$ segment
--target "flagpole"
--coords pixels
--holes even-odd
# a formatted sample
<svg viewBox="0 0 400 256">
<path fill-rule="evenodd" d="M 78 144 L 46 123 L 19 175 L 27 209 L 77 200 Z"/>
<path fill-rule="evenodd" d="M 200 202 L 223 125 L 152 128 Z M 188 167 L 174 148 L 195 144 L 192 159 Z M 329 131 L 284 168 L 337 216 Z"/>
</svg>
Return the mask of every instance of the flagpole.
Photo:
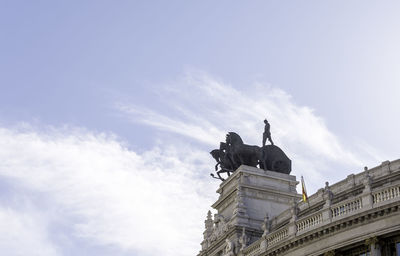
<svg viewBox="0 0 400 256">
<path fill-rule="evenodd" d="M 301 176 L 302 190 L 302 197 L 304 202 L 308 202 L 307 203 L 310 208 L 310 206 L 308 198 L 306 189 L 304 180 L 303 176 Z"/>
</svg>

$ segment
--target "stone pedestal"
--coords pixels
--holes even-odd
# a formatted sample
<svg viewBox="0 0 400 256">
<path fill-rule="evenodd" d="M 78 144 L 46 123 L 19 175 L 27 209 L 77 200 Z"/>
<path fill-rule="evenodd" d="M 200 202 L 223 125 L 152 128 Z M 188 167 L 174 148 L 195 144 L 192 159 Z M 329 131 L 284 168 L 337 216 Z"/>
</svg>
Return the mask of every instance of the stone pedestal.
<svg viewBox="0 0 400 256">
<path fill-rule="evenodd" d="M 258 168 L 242 165 L 226 180 L 222 183 L 217 191 L 220 195 L 218 200 L 211 206 L 217 210 L 219 215 L 222 215 L 225 219 L 229 221 L 231 225 L 261 230 L 261 228 L 265 215 L 268 214 L 270 219 L 291 207 L 294 200 L 298 200 L 302 197 L 296 191 L 296 186 L 298 183 L 295 176 L 269 171 L 265 171 Z"/>
<path fill-rule="evenodd" d="M 248 245 L 261 237 L 264 234 L 262 226 L 267 213 L 270 219 L 271 219 L 293 206 L 293 203 L 301 199 L 301 195 L 297 194 L 296 189 L 297 182 L 295 176 L 269 171 L 253 167 L 242 165 L 227 179 L 221 183 L 217 191 L 220 195 L 218 199 L 212 206 L 218 213 L 214 215 L 213 221 L 209 213 L 205 222 L 205 227 L 204 238 L 199 256 L 236 255 Z M 294 221 L 293 228 L 295 228 Z"/>
</svg>

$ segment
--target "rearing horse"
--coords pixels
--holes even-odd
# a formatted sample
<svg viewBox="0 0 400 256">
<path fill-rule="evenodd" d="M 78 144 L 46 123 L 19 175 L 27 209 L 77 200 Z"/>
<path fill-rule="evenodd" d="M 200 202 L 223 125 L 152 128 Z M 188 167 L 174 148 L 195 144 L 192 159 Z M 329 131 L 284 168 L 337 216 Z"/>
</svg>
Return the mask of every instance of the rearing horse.
<svg viewBox="0 0 400 256">
<path fill-rule="evenodd" d="M 224 181 L 224 177 L 223 179 L 220 174 L 223 173 L 227 173 L 228 177 L 230 176 L 230 173 L 234 171 L 233 166 L 232 160 L 231 160 L 226 152 L 227 150 L 227 144 L 222 142 L 220 144 L 220 149 L 215 149 L 210 152 L 210 153 L 217 163 L 215 166 L 215 170 L 218 176 L 218 178 L 215 177 L 214 174 L 210 174 L 212 177 Z M 218 165 L 222 169 L 218 170 Z"/>
</svg>

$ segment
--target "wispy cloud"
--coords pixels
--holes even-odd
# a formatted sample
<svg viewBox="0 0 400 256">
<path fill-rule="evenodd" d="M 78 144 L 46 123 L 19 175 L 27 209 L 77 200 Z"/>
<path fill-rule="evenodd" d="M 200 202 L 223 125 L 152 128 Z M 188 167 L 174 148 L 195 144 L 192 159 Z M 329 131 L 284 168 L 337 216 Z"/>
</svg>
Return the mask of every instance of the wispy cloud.
<svg viewBox="0 0 400 256">
<path fill-rule="evenodd" d="M 157 110 L 143 106 L 138 106 L 128 102 L 119 102 L 115 105 L 132 121 L 149 125 L 170 132 L 188 137 L 200 143 L 204 143 L 212 148 L 218 146 L 218 142 L 224 140 L 225 134 L 229 131 L 235 131 L 239 133 L 247 144 L 261 144 L 263 128 L 262 120 L 266 118 L 270 121 L 273 139 L 293 160 L 294 174 L 301 173 L 311 178 L 311 186 L 313 190 L 322 186 L 327 173 L 331 179 L 336 180 L 347 176 L 349 169 L 360 168 L 369 154 L 360 154 L 343 145 L 339 138 L 329 130 L 322 117 L 318 116 L 312 108 L 296 104 L 290 95 L 281 89 L 259 83 L 255 83 L 245 88 L 238 89 L 203 72 L 189 72 L 182 78 L 172 83 L 165 85 L 163 91 L 157 91 L 158 97 L 153 100 L 163 106 Z"/>
<path fill-rule="evenodd" d="M 40 132 L 30 129 L 24 131 L 12 129 L 0 128 L 0 176 L 10 181 L 16 188 L 5 192 L 14 197 L 26 196 L 26 190 L 32 191 L 37 196 L 27 195 L 28 201 L 38 197 L 45 207 L 36 209 L 47 222 L 39 228 L 45 233 L 47 227 L 52 230 L 62 222 L 71 228 L 72 232 L 65 235 L 79 241 L 97 246 L 115 246 L 114 256 L 124 252 L 134 251 L 142 255 L 191 255 L 198 251 L 203 227 L 202 221 L 205 217 L 206 211 L 214 199 L 215 184 L 204 180 L 211 163 L 207 155 L 192 148 L 188 148 L 184 146 L 156 147 L 152 150 L 139 154 L 129 150 L 117 139 L 113 136 L 74 129 L 51 129 L 45 132 Z M 0 234 L 6 235 L 9 229 L 25 233 L 36 227 L 34 222 L 31 226 L 29 214 L 20 216 L 12 209 L 8 211 L 0 208 Z M 0 252 L 13 246 L 9 239 L 0 241 Z M 57 255 L 48 245 L 48 253 L 43 255 Z M 31 243 L 29 239 L 27 243 L 19 241 L 29 249 Z M 56 229 L 57 233 L 67 233 L 67 230 Z M 41 239 L 40 231 L 35 239 Z M 64 247 L 58 243 L 53 246 Z M 0 199 L 0 206 L 5 202 Z M 38 248 L 39 244 L 31 248 Z"/>
<path fill-rule="evenodd" d="M 70 255 L 71 250 L 79 254 L 79 248 L 76 244 L 97 248 L 96 255 L 194 255 L 200 249 L 203 227 L 203 220 L 209 207 L 216 199 L 217 183 L 208 176 L 214 164 L 204 148 L 214 149 L 230 130 L 238 132 L 247 144 L 261 144 L 264 117 L 271 122 L 273 139 L 288 155 L 293 161 L 293 175 L 305 175 L 310 192 L 318 189 L 329 176 L 329 181 L 345 178 L 349 173 L 349 169 L 359 168 L 372 154 L 379 155 L 374 149 L 366 146 L 359 148 L 357 153 L 344 146 L 340 139 L 330 131 L 323 120 L 311 108 L 296 104 L 288 93 L 274 87 L 257 83 L 244 89 L 237 89 L 202 72 L 192 72 L 176 82 L 166 85 L 164 90 L 159 90 L 153 100 L 158 103 L 152 108 L 127 102 L 116 102 L 116 108 L 129 120 L 154 127 L 170 134 L 179 134 L 168 140 L 163 132 L 156 140 L 161 142 L 149 150 L 139 153 L 129 149 L 129 144 L 116 136 L 71 127 L 36 129 L 25 125 L 21 128 L 0 128 L 0 183 L 6 181 L 11 186 L 2 189 L 0 200 L 0 234 L 7 234 L 8 229 L 24 232 L 19 241 L 20 249 L 34 252 L 39 246 L 45 248 L 41 255 Z M 18 244 L 0 235 L 0 251 L 12 250 Z M 10 197 L 28 201 L 29 211 L 7 201 Z M 65 239 L 70 244 L 66 250 Z"/>
</svg>

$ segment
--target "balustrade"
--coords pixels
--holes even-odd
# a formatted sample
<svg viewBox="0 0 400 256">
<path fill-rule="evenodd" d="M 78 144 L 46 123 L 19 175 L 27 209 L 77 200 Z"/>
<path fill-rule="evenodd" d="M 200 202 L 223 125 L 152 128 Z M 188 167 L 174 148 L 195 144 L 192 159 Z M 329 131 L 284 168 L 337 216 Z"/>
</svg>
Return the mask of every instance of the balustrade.
<svg viewBox="0 0 400 256">
<path fill-rule="evenodd" d="M 288 228 L 284 228 L 284 229 L 272 234 L 268 237 L 267 238 L 268 246 L 270 246 L 282 240 L 288 236 Z"/>
<path fill-rule="evenodd" d="M 390 200 L 390 199 L 400 197 L 400 186 L 397 186 L 393 187 L 387 188 L 381 191 L 373 193 L 372 195 L 374 204 L 385 201 Z"/>
<path fill-rule="evenodd" d="M 256 256 L 260 254 L 260 244 L 261 243 L 257 242 L 252 246 L 250 246 L 245 249 L 243 253 L 243 255 L 248 256 Z"/>
<path fill-rule="evenodd" d="M 319 213 L 319 214 L 309 217 L 303 220 L 298 221 L 297 224 L 297 232 L 299 232 L 312 228 L 312 227 L 317 225 L 321 223 L 322 223 L 322 213 Z"/>
<path fill-rule="evenodd" d="M 362 205 L 361 200 L 359 197 L 358 199 L 335 206 L 331 208 L 332 216 L 333 218 L 338 217 L 345 215 L 362 208 Z"/>
</svg>

